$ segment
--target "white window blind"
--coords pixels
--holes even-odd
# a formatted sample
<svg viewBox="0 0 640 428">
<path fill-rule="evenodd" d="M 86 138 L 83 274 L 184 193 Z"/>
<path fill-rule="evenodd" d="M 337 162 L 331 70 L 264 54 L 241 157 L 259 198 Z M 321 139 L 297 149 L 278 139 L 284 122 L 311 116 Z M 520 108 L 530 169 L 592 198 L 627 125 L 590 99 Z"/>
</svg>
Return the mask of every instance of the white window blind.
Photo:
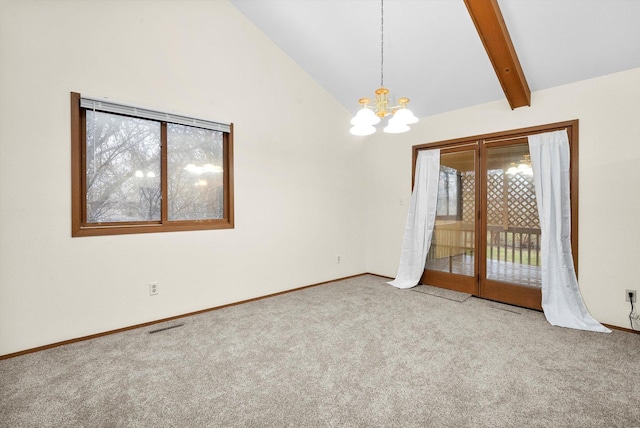
<svg viewBox="0 0 640 428">
<path fill-rule="evenodd" d="M 80 97 L 80 107 L 87 109 L 105 112 L 132 116 L 147 119 L 196 127 L 230 133 L 230 124 L 222 123 L 162 112 L 145 108 L 114 102 L 102 99 L 86 97 Z"/>
</svg>

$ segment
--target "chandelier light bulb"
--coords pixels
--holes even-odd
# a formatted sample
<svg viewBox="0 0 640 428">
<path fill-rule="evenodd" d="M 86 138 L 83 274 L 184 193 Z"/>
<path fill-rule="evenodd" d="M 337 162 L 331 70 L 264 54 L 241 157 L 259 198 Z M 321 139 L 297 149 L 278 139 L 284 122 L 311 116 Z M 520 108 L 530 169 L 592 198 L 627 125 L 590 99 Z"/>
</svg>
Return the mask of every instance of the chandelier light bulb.
<svg viewBox="0 0 640 428">
<path fill-rule="evenodd" d="M 509 169 L 508 169 L 506 173 L 510 175 L 514 175 L 514 174 L 518 173 L 518 168 L 517 168 L 515 163 L 511 163 L 511 165 Z"/>
<path fill-rule="evenodd" d="M 395 134 L 408 132 L 411 128 L 406 124 L 396 120 L 395 117 L 394 117 L 389 120 L 387 126 L 382 130 L 386 133 L 390 133 Z"/>
<path fill-rule="evenodd" d="M 366 107 L 361 108 L 357 113 L 351 121 L 351 124 L 355 126 L 363 125 L 375 125 L 379 123 L 381 119 L 370 109 Z"/>
<path fill-rule="evenodd" d="M 530 159 L 530 155 L 525 154 L 519 164 L 512 162 L 510 168 L 505 172 L 510 175 L 520 174 L 529 176 L 533 176 L 533 172 Z"/>
<path fill-rule="evenodd" d="M 409 99 L 403 97 L 398 100 L 400 107 L 394 114 L 393 118 L 399 122 L 404 123 L 408 125 L 413 124 L 418 122 L 419 120 L 413 113 L 412 111 L 408 109 L 406 105 L 409 101 Z"/>
<path fill-rule="evenodd" d="M 407 124 L 407 125 L 417 123 L 419 119 L 408 109 L 407 108 L 403 108 L 399 110 L 394 114 L 394 118 L 399 122 Z"/>
<path fill-rule="evenodd" d="M 521 163 L 517 168 L 517 172 L 521 173 L 525 175 L 533 175 L 532 167 L 524 163 Z"/>
</svg>

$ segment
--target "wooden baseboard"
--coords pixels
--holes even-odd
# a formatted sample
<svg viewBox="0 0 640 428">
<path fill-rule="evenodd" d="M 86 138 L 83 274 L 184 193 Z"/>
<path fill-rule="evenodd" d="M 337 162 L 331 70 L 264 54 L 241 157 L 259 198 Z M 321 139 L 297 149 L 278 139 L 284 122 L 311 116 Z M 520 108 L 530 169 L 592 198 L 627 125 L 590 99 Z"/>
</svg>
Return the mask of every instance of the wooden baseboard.
<svg viewBox="0 0 640 428">
<path fill-rule="evenodd" d="M 386 279 L 392 280 L 393 278 L 382 275 L 371 273 L 364 273 L 322 282 L 296 288 L 233 303 L 192 312 L 152 321 L 90 335 L 58 342 L 8 354 L 0 355 L 0 360 L 8 359 L 65 345 L 93 339 L 130 330 L 147 327 L 153 325 L 217 310 L 242 304 L 256 301 L 305 289 L 365 275 L 371 275 Z M 602 324 L 609 328 L 632 333 L 639 334 L 640 331 L 606 324 Z"/>
<path fill-rule="evenodd" d="M 242 304 L 256 301 L 289 293 L 334 282 L 367 275 L 367 273 L 354 275 L 304 286 L 258 297 L 233 303 L 192 312 L 161 319 L 103 332 L 58 342 L 8 354 L 0 355 L 0 360 L 8 359 L 65 345 L 93 339 L 130 330 L 147 327 L 152 325 L 213 311 Z"/>
<path fill-rule="evenodd" d="M 634 330 L 622 327 L 606 324 L 603 323 L 604 326 L 610 329 L 612 329 L 627 332 L 631 333 L 640 334 L 640 330 Z"/>
<path fill-rule="evenodd" d="M 376 276 L 381 278 L 390 280 L 394 280 L 395 278 L 382 275 L 373 273 L 366 273 L 361 275 L 371 275 Z M 359 276 L 361 276 L 360 274 Z"/>
</svg>

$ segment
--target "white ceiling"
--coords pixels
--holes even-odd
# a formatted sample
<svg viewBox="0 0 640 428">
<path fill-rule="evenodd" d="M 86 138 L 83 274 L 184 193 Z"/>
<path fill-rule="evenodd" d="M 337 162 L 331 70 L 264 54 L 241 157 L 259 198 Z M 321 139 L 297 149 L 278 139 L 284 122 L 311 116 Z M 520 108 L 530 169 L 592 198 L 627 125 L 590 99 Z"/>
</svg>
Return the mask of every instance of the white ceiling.
<svg viewBox="0 0 640 428">
<path fill-rule="evenodd" d="M 405 96 L 411 99 L 409 106 L 417 116 L 422 117 L 500 99 L 506 99 L 472 21 L 462 0 L 384 0 L 384 84 L 395 98 Z M 499 4 L 530 89 L 535 91 L 628 69 L 640 67 L 640 0 L 499 0 Z M 360 97 L 374 98 L 373 92 L 380 84 L 381 71 L 380 32 L 380 0 L 229 0 L 233 4 L 311 76 L 349 110 L 356 112 Z"/>
</svg>

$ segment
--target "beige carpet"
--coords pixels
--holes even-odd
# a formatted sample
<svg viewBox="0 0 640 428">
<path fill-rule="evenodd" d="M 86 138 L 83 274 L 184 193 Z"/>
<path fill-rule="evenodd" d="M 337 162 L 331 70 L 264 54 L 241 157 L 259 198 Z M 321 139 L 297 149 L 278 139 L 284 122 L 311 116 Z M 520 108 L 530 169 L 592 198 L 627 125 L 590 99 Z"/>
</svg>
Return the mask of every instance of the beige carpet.
<svg viewBox="0 0 640 428">
<path fill-rule="evenodd" d="M 584 332 L 549 326 L 542 313 L 501 305 L 471 297 L 461 302 L 415 291 L 394 289 L 379 277 L 366 275 L 167 323 L 0 361 L 0 427 L 509 427 L 640 427 L 639 335 L 615 331 L 610 334 Z M 153 330 L 182 323 L 182 326 L 150 334 Z"/>
</svg>

